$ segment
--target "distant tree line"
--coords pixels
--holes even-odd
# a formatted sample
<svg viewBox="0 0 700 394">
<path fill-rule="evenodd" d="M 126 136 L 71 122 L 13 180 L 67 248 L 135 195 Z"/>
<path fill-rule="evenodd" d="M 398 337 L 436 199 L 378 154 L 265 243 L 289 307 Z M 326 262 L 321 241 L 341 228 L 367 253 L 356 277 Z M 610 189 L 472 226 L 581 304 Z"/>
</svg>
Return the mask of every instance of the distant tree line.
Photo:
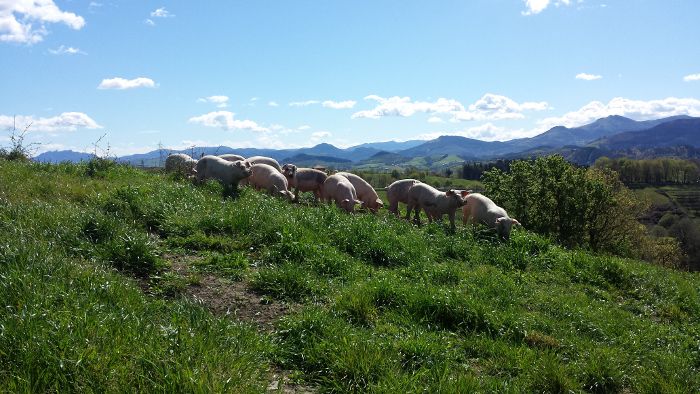
<svg viewBox="0 0 700 394">
<path fill-rule="evenodd" d="M 668 158 L 661 158 L 640 160 L 636 160 L 625 158 L 612 159 L 607 157 L 601 157 L 595 162 L 594 167 L 600 169 L 609 169 L 618 173 L 621 181 L 626 184 L 688 184 L 698 183 L 700 180 L 700 169 L 696 161 Z"/>
<path fill-rule="evenodd" d="M 498 161 L 486 162 L 465 162 L 462 167 L 461 174 L 461 178 L 469 180 L 480 180 L 484 172 L 492 170 L 494 168 L 504 172 L 508 172 L 510 166 L 511 160 L 496 160 Z"/>
</svg>

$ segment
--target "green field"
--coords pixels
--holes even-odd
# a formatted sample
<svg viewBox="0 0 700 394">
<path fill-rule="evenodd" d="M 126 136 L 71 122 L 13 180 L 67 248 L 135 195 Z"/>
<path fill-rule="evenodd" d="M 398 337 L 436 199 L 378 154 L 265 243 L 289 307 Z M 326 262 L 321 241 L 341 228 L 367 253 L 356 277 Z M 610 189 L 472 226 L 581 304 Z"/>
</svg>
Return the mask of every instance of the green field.
<svg viewBox="0 0 700 394">
<path fill-rule="evenodd" d="M 387 213 L 348 215 L 331 206 L 294 205 L 244 188 L 236 198 L 222 197 L 223 187 L 213 182 L 198 187 L 172 176 L 99 162 L 77 165 L 46 165 L 0 161 L 0 370 L 0 390 L 14 392 L 113 392 L 117 391 L 210 392 L 320 391 L 325 392 L 700 392 L 700 276 L 639 262 L 566 250 L 535 234 L 516 229 L 509 243 L 500 243 L 489 231 L 459 227 L 454 234 L 443 224 L 414 226 Z"/>
</svg>

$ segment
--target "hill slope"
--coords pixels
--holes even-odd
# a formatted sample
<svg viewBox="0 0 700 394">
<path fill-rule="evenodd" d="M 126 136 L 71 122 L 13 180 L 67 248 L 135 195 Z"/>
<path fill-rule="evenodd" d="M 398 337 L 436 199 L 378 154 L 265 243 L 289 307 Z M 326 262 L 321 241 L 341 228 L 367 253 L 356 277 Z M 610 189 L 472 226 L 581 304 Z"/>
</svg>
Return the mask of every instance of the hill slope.
<svg viewBox="0 0 700 394">
<path fill-rule="evenodd" d="M 0 162 L 0 297 L 6 304 L 0 311 L 3 384 L 9 391 L 115 391 L 135 385 L 148 391 L 208 391 L 261 392 L 275 379 L 270 371 L 291 371 L 312 389 L 361 392 L 588 391 L 659 392 L 700 390 L 698 349 L 700 345 L 700 279 L 697 274 L 678 272 L 638 262 L 564 250 L 529 232 L 516 230 L 510 243 L 497 243 L 489 234 L 460 227 L 454 235 L 439 225 L 416 227 L 387 213 L 347 215 L 331 206 L 294 205 L 246 189 L 236 198 L 222 199 L 222 188 L 214 182 L 200 186 L 123 166 L 75 166 Z"/>
</svg>

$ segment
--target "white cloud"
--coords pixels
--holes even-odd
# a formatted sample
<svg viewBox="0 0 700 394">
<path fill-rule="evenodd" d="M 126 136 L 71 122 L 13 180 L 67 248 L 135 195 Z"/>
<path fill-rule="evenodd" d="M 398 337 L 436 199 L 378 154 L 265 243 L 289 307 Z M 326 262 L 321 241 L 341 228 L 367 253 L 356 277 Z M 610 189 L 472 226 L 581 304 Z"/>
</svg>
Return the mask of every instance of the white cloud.
<svg viewBox="0 0 700 394">
<path fill-rule="evenodd" d="M 204 102 L 216 104 L 218 108 L 224 108 L 228 106 L 229 97 L 224 95 L 213 95 L 215 96 L 211 96 L 203 98 L 200 98 L 196 101 L 200 102 Z"/>
<path fill-rule="evenodd" d="M 217 112 L 212 112 L 199 116 L 190 118 L 189 123 L 197 123 L 207 127 L 212 127 L 221 128 L 225 130 L 248 130 L 256 132 L 266 132 L 270 129 L 260 126 L 256 122 L 249 120 L 242 120 L 234 119 L 234 113 L 227 111 L 215 111 Z"/>
<path fill-rule="evenodd" d="M 44 132 L 74 131 L 80 128 L 91 129 L 97 129 L 104 128 L 83 112 L 64 112 L 57 116 L 46 118 L 36 118 L 31 115 L 27 116 L 21 115 L 15 117 L 4 115 L 0 115 L 0 128 L 5 129 L 11 129 L 15 127 L 19 130 L 29 126 L 29 132 L 37 131 Z"/>
<path fill-rule="evenodd" d="M 530 137 L 540 133 L 537 131 L 525 132 L 524 130 L 520 129 L 511 130 L 501 127 L 496 126 L 491 123 L 488 123 L 462 130 L 450 131 L 441 131 L 422 134 L 411 139 L 431 140 L 441 136 L 447 135 L 458 136 L 486 141 L 504 141 L 516 138 Z"/>
<path fill-rule="evenodd" d="M 268 106 L 274 107 L 278 107 L 280 105 L 277 102 L 273 101 L 269 101 L 268 104 Z"/>
<path fill-rule="evenodd" d="M 445 122 L 442 118 L 435 116 L 431 116 L 433 117 L 428 118 L 428 122 L 431 123 L 445 123 Z"/>
<path fill-rule="evenodd" d="M 385 98 L 375 95 L 370 95 L 363 98 L 366 100 L 378 101 L 378 105 L 374 109 L 370 110 L 360 111 L 353 114 L 351 118 L 370 118 L 375 119 L 387 116 L 392 116 L 409 117 L 419 112 L 426 113 L 449 113 L 463 111 L 464 107 L 458 101 L 444 98 L 440 98 L 434 102 L 429 102 L 411 101 L 410 97 L 402 97 L 396 96 Z"/>
<path fill-rule="evenodd" d="M 597 75 L 585 73 L 580 73 L 575 76 L 575 79 L 584 80 L 589 81 L 602 79 L 602 77 L 601 75 Z"/>
<path fill-rule="evenodd" d="M 314 144 L 319 142 L 332 136 L 332 133 L 328 131 L 319 131 L 317 132 L 313 132 L 310 137 L 309 141 Z"/>
<path fill-rule="evenodd" d="M 356 103 L 356 101 L 350 100 L 342 101 L 338 102 L 330 100 L 327 100 L 322 102 L 322 106 L 327 108 L 338 109 L 350 109 L 354 107 Z"/>
<path fill-rule="evenodd" d="M 524 118 L 523 111 L 542 111 L 550 108 L 547 102 L 529 102 L 519 103 L 505 96 L 487 93 L 474 103 L 469 106 L 467 110 L 454 113 L 453 121 L 478 121 L 491 120 L 520 119 Z"/>
<path fill-rule="evenodd" d="M 324 138 L 332 136 L 332 133 L 327 131 L 318 131 L 320 132 L 315 132 L 311 134 L 311 137 L 317 139 Z"/>
<path fill-rule="evenodd" d="M 625 116 L 637 120 L 647 120 L 679 115 L 700 116 L 700 100 L 693 98 L 678 98 L 672 97 L 656 100 L 642 101 L 618 97 L 611 100 L 606 104 L 599 101 L 594 101 L 585 105 L 578 110 L 567 113 L 559 117 L 551 117 L 538 121 L 539 131 L 545 131 L 555 126 L 578 127 L 592 122 L 598 119 L 613 115 Z"/>
<path fill-rule="evenodd" d="M 550 0 L 524 0 L 526 8 L 527 9 L 521 13 L 524 15 L 533 15 L 538 14 L 547 8 L 553 2 Z M 558 7 L 562 5 L 569 5 L 573 2 L 570 0 L 556 0 L 553 4 Z M 579 0 L 580 4 L 581 0 Z"/>
<path fill-rule="evenodd" d="M 700 73 L 696 73 L 698 74 L 691 74 L 684 77 L 683 79 L 685 82 L 696 81 L 700 81 Z"/>
<path fill-rule="evenodd" d="M 351 118 L 370 118 L 375 119 L 387 116 L 409 117 L 417 113 L 440 114 L 446 114 L 451 115 L 453 121 L 458 121 L 514 119 L 523 118 L 522 112 L 528 110 L 540 111 L 550 108 L 546 102 L 530 102 L 518 103 L 507 97 L 488 93 L 466 109 L 460 102 L 452 99 L 440 98 L 433 102 L 412 101 L 409 97 L 397 97 L 384 98 L 374 95 L 366 96 L 365 100 L 373 100 L 379 103 L 374 109 L 361 111 L 354 113 Z"/>
<path fill-rule="evenodd" d="M 47 23 L 62 23 L 75 30 L 79 30 L 85 25 L 85 21 L 82 17 L 70 12 L 61 11 L 53 0 L 0 0 L 0 42 L 12 42 L 26 44 L 33 44 L 41 41 L 48 34 Z"/>
<path fill-rule="evenodd" d="M 156 18 L 164 18 L 175 17 L 175 15 L 166 10 L 164 6 L 155 10 L 150 13 L 150 16 Z"/>
<path fill-rule="evenodd" d="M 320 103 L 320 101 L 316 100 L 306 100 L 308 101 L 291 102 L 290 101 L 289 106 L 298 107 L 303 107 Z"/>
<path fill-rule="evenodd" d="M 302 125 L 297 128 L 297 129 L 302 131 L 305 130 L 311 129 L 311 126 L 307 125 Z"/>
<path fill-rule="evenodd" d="M 152 88 L 156 86 L 153 80 L 149 78 L 141 77 L 129 80 L 122 78 L 116 77 L 109 79 L 105 79 L 99 84 L 98 89 L 116 89 L 120 90 L 136 88 L 145 87 Z"/>
<path fill-rule="evenodd" d="M 62 45 L 55 49 L 49 49 L 49 53 L 56 55 L 64 55 L 62 54 L 73 55 L 78 54 L 87 55 L 87 53 L 77 48 L 71 47 L 67 47 L 64 45 Z"/>
<path fill-rule="evenodd" d="M 150 26 L 154 26 L 156 25 L 154 21 L 150 19 L 147 19 L 143 22 L 147 25 Z"/>
</svg>

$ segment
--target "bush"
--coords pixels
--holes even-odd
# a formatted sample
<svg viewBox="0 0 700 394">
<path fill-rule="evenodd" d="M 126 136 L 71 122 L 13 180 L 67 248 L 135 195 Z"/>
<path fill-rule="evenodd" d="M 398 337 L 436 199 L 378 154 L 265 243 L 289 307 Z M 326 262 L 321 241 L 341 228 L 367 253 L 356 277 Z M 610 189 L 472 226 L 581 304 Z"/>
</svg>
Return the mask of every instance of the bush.
<svg viewBox="0 0 700 394">
<path fill-rule="evenodd" d="M 558 242 L 568 247 L 580 247 L 621 256 L 653 259 L 657 261 L 661 256 L 648 252 L 651 239 L 636 219 L 649 208 L 648 202 L 638 200 L 633 193 L 622 184 L 614 171 L 606 169 L 588 169 L 576 167 L 557 155 L 539 158 L 533 161 L 516 161 L 510 164 L 510 172 L 506 173 L 496 168 L 484 173 L 483 182 L 490 197 L 521 222 L 525 228 L 553 238 Z M 659 243 L 674 258 L 680 255 L 678 246 L 666 240 Z M 661 263 L 668 265 L 665 257 Z"/>
</svg>

